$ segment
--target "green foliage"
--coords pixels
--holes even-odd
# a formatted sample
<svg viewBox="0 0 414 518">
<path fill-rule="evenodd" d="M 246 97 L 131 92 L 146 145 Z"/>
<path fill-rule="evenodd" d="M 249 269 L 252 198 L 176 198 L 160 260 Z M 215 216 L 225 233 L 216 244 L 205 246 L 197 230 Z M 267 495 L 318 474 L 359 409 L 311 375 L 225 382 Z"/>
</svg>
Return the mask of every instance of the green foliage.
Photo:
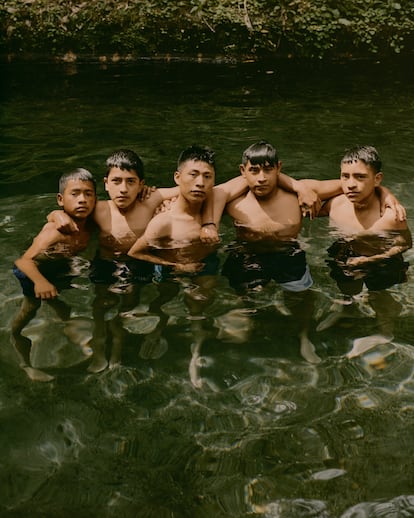
<svg viewBox="0 0 414 518">
<path fill-rule="evenodd" d="M 158 54 L 250 56 L 254 55 L 279 54 L 318 58 L 334 55 L 382 55 L 412 51 L 414 39 L 414 3 L 400 0 L 294 0 L 169 0 L 90 0 L 82 2 L 67 0 L 3 0 L 0 9 L 0 50 L 4 53 L 37 53 L 57 55 L 70 52 L 95 56 L 113 53 L 136 56 L 153 56 Z"/>
</svg>

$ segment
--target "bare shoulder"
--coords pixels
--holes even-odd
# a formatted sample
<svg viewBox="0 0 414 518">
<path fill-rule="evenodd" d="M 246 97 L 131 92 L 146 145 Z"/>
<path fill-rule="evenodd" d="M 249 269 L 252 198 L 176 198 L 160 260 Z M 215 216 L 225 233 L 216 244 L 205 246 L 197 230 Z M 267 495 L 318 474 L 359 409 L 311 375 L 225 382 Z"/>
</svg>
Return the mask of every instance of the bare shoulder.
<svg viewBox="0 0 414 518">
<path fill-rule="evenodd" d="M 34 237 L 32 244 L 29 248 L 24 255 L 33 257 L 52 246 L 60 242 L 64 242 L 68 239 L 67 235 L 63 234 L 57 230 L 55 223 L 51 222 L 47 222 L 43 227 L 39 233 Z"/>
<path fill-rule="evenodd" d="M 329 199 L 325 202 L 324 207 L 326 206 L 325 211 L 325 215 L 329 215 L 333 216 L 337 212 L 339 212 L 352 207 L 352 205 L 344 194 L 340 194 Z"/>
<path fill-rule="evenodd" d="M 397 218 L 395 213 L 392 209 L 387 207 L 382 215 L 375 223 L 371 228 L 378 231 L 383 230 L 408 230 L 407 220 L 401 221 Z"/>
<path fill-rule="evenodd" d="M 147 226 L 146 233 L 151 233 L 152 235 L 157 234 L 165 234 L 167 230 L 171 229 L 172 220 L 172 216 L 171 212 L 163 212 L 154 216 L 149 222 Z"/>
<path fill-rule="evenodd" d="M 108 217 L 110 208 L 109 205 L 109 200 L 98 200 L 95 207 L 94 212 L 94 219 L 98 224 L 104 219 Z"/>
<path fill-rule="evenodd" d="M 242 194 L 244 195 L 239 196 L 226 204 L 226 210 L 230 215 L 239 209 L 243 207 L 248 204 L 248 199 L 247 194 Z"/>
</svg>

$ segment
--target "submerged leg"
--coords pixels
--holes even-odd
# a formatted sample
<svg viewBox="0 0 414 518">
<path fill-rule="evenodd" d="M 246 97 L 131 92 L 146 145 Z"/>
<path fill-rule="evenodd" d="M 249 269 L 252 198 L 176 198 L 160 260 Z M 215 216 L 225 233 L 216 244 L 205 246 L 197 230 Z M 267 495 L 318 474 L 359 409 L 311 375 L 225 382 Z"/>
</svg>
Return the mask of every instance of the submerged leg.
<svg viewBox="0 0 414 518">
<path fill-rule="evenodd" d="M 64 321 L 68 320 L 70 318 L 71 310 L 70 306 L 65 302 L 58 298 L 54 298 L 56 299 L 51 299 L 47 301 L 48 305 L 53 308 L 59 318 Z"/>
<path fill-rule="evenodd" d="M 314 309 L 314 294 L 310 289 L 305 291 L 297 292 L 285 291 L 284 296 L 285 302 L 298 326 L 299 332 L 298 334 L 300 342 L 300 353 L 305 360 L 310 363 L 319 363 L 322 359 L 316 354 L 314 345 L 311 341 L 308 336 L 309 329 Z"/>
<path fill-rule="evenodd" d="M 192 334 L 195 339 L 191 345 L 191 358 L 189 366 L 189 371 L 190 379 L 194 387 L 198 388 L 202 388 L 202 380 L 200 370 L 202 363 L 202 359 L 200 354 L 202 345 L 210 332 L 204 329 L 204 311 L 212 301 L 216 284 L 216 277 L 211 275 L 200 276 L 195 279 L 195 284 L 192 288 L 185 291 L 185 301 L 190 313 Z"/>
<path fill-rule="evenodd" d="M 29 378 L 34 381 L 50 381 L 54 379 L 54 377 L 38 369 L 33 368 L 31 365 L 30 357 L 32 345 L 31 340 L 21 334 L 24 328 L 34 317 L 41 304 L 41 300 L 34 298 L 25 296 L 23 300 L 19 311 L 13 321 L 11 327 L 13 344 L 19 359 L 19 365 L 26 373 Z"/>
<path fill-rule="evenodd" d="M 162 310 L 162 306 L 173 299 L 179 293 L 179 283 L 166 281 L 158 284 L 158 295 L 151 303 L 149 309 L 149 313 L 155 313 L 160 319 L 155 329 L 150 333 L 146 335 L 140 349 L 140 357 L 144 359 L 157 359 L 163 356 L 168 349 L 168 342 L 162 335 L 164 329 L 168 320 L 168 315 Z"/>
<path fill-rule="evenodd" d="M 368 351 L 378 345 L 387 343 L 393 339 L 394 322 L 401 310 L 401 306 L 393 297 L 389 292 L 385 290 L 379 291 L 369 291 L 369 303 L 376 313 L 377 327 L 380 333 L 355 339 L 351 350 L 347 355 L 348 358 L 356 357 Z"/>
<path fill-rule="evenodd" d="M 93 315 L 94 325 L 92 341 L 90 345 L 93 351 L 92 360 L 87 370 L 92 373 L 97 373 L 105 370 L 108 366 L 108 361 L 106 357 L 107 323 L 105 317 L 106 312 L 118 304 L 118 298 L 115 294 L 110 293 L 107 286 L 99 285 L 95 285 L 95 298 L 93 304 Z"/>
<path fill-rule="evenodd" d="M 337 281 L 338 287 L 340 290 L 340 301 L 334 302 L 330 309 L 331 313 L 317 325 L 316 331 L 320 332 L 334 326 L 339 321 L 352 315 L 352 311 L 354 310 L 354 299 L 353 297 L 361 292 L 363 288 L 363 280 L 358 279 L 356 280 L 351 280 L 347 282 L 341 282 Z"/>
</svg>

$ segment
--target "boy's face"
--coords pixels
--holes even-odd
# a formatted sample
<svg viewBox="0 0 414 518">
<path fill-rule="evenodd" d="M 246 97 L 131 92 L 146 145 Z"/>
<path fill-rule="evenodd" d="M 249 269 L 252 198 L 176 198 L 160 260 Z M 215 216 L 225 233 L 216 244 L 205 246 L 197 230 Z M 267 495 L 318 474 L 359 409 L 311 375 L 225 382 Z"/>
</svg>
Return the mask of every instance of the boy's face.
<svg viewBox="0 0 414 518">
<path fill-rule="evenodd" d="M 352 203 L 362 203 L 374 193 L 376 187 L 380 185 L 383 176 L 381 172 L 375 173 L 372 167 L 359 160 L 351 163 L 341 163 L 341 172 L 340 176 L 341 184 L 344 193 Z"/>
<path fill-rule="evenodd" d="M 108 176 L 104 178 L 105 190 L 107 191 L 110 198 L 120 210 L 126 210 L 132 206 L 136 201 L 138 195 L 142 189 L 144 181 L 139 178 L 135 171 L 129 171 L 114 167 L 109 171 Z"/>
<path fill-rule="evenodd" d="M 205 162 L 197 160 L 188 160 L 180 165 L 180 170 L 175 172 L 174 178 L 176 183 L 180 188 L 180 192 L 188 201 L 200 203 L 204 201 L 213 188 L 215 179 L 215 171 L 213 166 Z"/>
<path fill-rule="evenodd" d="M 80 220 L 85 219 L 91 214 L 95 206 L 96 200 L 96 195 L 94 186 L 92 182 L 80 180 L 75 180 L 71 179 L 68 182 L 63 194 L 57 193 L 57 199 L 58 205 L 62 207 L 66 213 L 74 219 Z"/>
<path fill-rule="evenodd" d="M 272 193 L 277 185 L 277 179 L 282 165 L 280 161 L 273 165 L 267 163 L 263 164 L 252 164 L 249 160 L 245 165 L 241 164 L 240 169 L 241 174 L 245 179 L 249 188 L 257 198 L 264 198 Z"/>
</svg>

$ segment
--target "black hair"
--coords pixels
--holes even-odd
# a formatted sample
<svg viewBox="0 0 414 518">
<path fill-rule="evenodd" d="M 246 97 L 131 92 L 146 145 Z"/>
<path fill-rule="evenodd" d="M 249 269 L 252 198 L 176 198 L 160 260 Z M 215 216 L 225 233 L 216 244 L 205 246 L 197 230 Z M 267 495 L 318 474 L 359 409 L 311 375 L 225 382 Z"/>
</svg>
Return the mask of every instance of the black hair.
<svg viewBox="0 0 414 518">
<path fill-rule="evenodd" d="M 106 163 L 107 173 L 108 175 L 112 168 L 116 167 L 122 170 L 132 171 L 136 172 L 139 179 L 144 179 L 144 168 L 143 163 L 139 156 L 133 151 L 128 149 L 121 149 L 114 152 L 106 159 Z"/>
<path fill-rule="evenodd" d="M 350 148 L 346 150 L 344 155 L 341 160 L 341 163 L 351 163 L 361 161 L 372 168 L 376 174 L 377 173 L 380 172 L 382 167 L 382 162 L 375 147 L 367 145 L 362 146 L 357 146 Z"/>
<path fill-rule="evenodd" d="M 267 164 L 271 166 L 277 165 L 279 161 L 278 154 L 276 150 L 271 144 L 266 141 L 262 140 L 255 143 L 250 146 L 243 152 L 242 157 L 242 164 L 246 165 L 249 160 L 252 165 L 263 165 Z"/>
<path fill-rule="evenodd" d="M 215 169 L 215 153 L 210 147 L 193 144 L 183 150 L 178 157 L 177 166 L 178 171 L 181 165 L 185 162 L 189 160 L 201 161 L 206 163 L 210 165 Z"/>
<path fill-rule="evenodd" d="M 62 174 L 59 180 L 59 193 L 63 195 L 65 189 L 67 185 L 70 180 L 74 180 L 87 181 L 92 183 L 96 193 L 96 181 L 91 172 L 86 169 L 82 168 L 77 168 L 69 172 Z"/>
</svg>

